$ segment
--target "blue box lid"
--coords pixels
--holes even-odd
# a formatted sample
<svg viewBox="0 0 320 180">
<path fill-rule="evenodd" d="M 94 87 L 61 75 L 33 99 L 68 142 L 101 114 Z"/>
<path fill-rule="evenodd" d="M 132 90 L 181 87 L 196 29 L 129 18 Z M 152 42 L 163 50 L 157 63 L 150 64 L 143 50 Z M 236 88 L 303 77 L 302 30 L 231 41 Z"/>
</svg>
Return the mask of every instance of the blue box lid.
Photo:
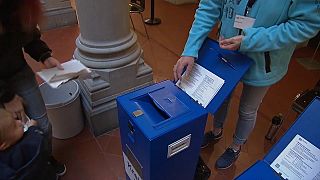
<svg viewBox="0 0 320 180">
<path fill-rule="evenodd" d="M 166 133 L 182 126 L 190 122 L 191 121 L 198 120 L 201 116 L 205 121 L 207 116 L 207 111 L 203 107 L 197 103 L 183 91 L 181 91 L 171 80 L 167 80 L 138 90 L 118 97 L 117 100 L 118 102 L 123 108 L 137 127 L 143 132 L 146 137 L 151 140 Z"/>
<path fill-rule="evenodd" d="M 221 78 L 225 81 L 221 88 L 206 108 L 206 110 L 212 114 L 216 112 L 226 98 L 231 94 L 233 90 L 252 64 L 252 59 L 245 55 L 244 55 L 237 51 L 233 51 L 221 49 L 217 41 L 207 38 L 203 44 L 199 52 L 198 58 L 195 62 L 200 65 Z M 227 64 L 223 61 L 222 62 L 221 56 L 226 59 L 230 62 L 235 69 L 234 69 Z"/>
</svg>

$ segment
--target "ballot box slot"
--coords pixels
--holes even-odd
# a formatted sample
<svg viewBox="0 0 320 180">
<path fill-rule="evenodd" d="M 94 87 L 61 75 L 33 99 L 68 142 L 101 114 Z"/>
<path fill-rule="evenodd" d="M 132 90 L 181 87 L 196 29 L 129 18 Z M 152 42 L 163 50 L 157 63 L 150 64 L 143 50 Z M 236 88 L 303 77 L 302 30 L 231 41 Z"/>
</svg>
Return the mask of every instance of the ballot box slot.
<svg viewBox="0 0 320 180">
<path fill-rule="evenodd" d="M 135 98 L 131 100 L 136 104 L 137 108 L 138 109 L 134 111 L 140 110 L 142 113 L 138 113 L 143 115 L 136 116 L 134 115 L 135 117 L 139 118 L 143 116 L 143 120 L 144 119 L 150 122 L 153 127 L 156 128 L 161 126 L 165 124 L 172 119 L 174 119 L 179 116 L 185 114 L 190 111 L 188 107 L 174 95 L 170 92 L 163 88 L 161 88 L 156 90 Z M 136 112 L 132 114 L 137 114 Z"/>
<path fill-rule="evenodd" d="M 147 119 L 151 121 L 150 123 L 155 124 L 159 123 L 159 122 L 167 120 L 169 118 L 168 114 L 158 107 L 150 97 L 149 95 L 145 95 L 147 96 L 139 97 L 141 98 L 135 100 L 135 102 L 138 107 L 143 113 L 144 119 Z"/>
</svg>

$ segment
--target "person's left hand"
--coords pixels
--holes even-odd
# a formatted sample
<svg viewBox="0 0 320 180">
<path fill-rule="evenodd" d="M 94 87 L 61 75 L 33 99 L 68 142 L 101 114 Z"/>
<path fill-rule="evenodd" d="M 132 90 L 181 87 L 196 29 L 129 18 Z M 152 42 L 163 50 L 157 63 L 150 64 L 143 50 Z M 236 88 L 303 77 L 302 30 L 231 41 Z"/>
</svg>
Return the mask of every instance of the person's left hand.
<svg viewBox="0 0 320 180">
<path fill-rule="evenodd" d="M 56 67 L 61 70 L 62 70 L 64 69 L 58 60 L 52 57 L 50 57 L 46 59 L 43 63 L 46 67 L 47 68 L 51 68 Z"/>
<path fill-rule="evenodd" d="M 228 39 L 223 39 L 219 41 L 219 44 L 222 49 L 233 50 L 238 50 L 240 47 L 243 37 L 243 35 L 239 35 Z"/>
<path fill-rule="evenodd" d="M 21 120 L 23 122 L 27 121 L 26 120 L 26 115 L 24 110 L 23 99 L 19 96 L 17 95 L 16 94 L 12 100 L 8 102 L 3 104 L 6 110 L 11 113 L 14 119 Z"/>
<path fill-rule="evenodd" d="M 32 119 L 31 120 L 26 122 L 26 124 L 28 128 L 32 126 L 37 126 L 38 125 L 37 121 L 36 121 Z"/>
</svg>

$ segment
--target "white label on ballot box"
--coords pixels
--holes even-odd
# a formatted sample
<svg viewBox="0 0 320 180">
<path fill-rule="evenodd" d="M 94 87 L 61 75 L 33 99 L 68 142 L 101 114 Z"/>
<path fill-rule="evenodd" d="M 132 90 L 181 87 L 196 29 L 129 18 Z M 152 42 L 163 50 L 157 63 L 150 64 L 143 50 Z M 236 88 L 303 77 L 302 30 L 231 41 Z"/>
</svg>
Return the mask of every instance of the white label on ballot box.
<svg viewBox="0 0 320 180">
<path fill-rule="evenodd" d="M 195 63 L 189 76 L 189 78 L 185 78 L 185 72 L 182 76 L 182 81 L 179 80 L 176 84 L 179 87 L 184 91 L 191 97 L 205 108 L 207 107 L 207 106 L 220 89 L 224 83 L 224 80 L 201 66 Z"/>
<path fill-rule="evenodd" d="M 297 134 L 294 138 L 288 145 L 272 163 L 270 166 L 285 179 L 292 180 L 320 180 L 320 149 L 315 146 L 299 135 Z"/>
<path fill-rule="evenodd" d="M 142 180 L 142 178 L 141 178 L 136 170 L 132 164 L 129 160 L 125 153 L 123 151 L 123 156 L 125 169 L 126 173 L 130 179 L 131 180 Z"/>
</svg>

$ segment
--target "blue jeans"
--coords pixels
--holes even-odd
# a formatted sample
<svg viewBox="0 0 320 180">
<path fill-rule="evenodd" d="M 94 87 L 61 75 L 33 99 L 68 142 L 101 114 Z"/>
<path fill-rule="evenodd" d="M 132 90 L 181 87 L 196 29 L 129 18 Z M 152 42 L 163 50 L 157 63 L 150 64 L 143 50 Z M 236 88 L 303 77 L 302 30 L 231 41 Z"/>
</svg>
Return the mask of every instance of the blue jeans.
<svg viewBox="0 0 320 180">
<path fill-rule="evenodd" d="M 262 101 L 270 86 L 261 87 L 257 87 L 243 84 L 242 94 L 241 95 L 238 114 L 238 119 L 235 134 L 234 132 L 233 142 L 234 144 L 241 145 L 245 143 L 248 137 L 253 129 L 255 125 L 257 114 L 258 109 Z M 214 116 L 214 128 L 222 128 L 225 121 L 228 112 L 231 96 L 226 99 Z"/>
<path fill-rule="evenodd" d="M 8 80 L 8 82 L 11 89 L 18 95 L 23 99 L 24 103 L 25 113 L 33 120 L 37 121 L 38 125 L 43 131 L 48 139 L 48 150 L 51 156 L 52 148 L 52 128 L 48 118 L 44 102 L 42 98 L 38 84 L 36 80 L 33 72 L 29 66 L 27 66 Z"/>
</svg>

